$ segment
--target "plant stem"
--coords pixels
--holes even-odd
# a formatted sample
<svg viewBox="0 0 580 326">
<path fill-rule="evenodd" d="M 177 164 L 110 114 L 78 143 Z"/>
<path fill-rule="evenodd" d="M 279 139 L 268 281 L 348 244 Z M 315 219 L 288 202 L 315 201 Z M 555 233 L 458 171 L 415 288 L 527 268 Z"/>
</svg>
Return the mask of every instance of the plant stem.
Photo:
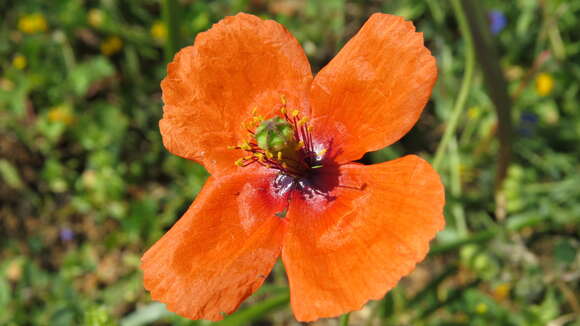
<svg viewBox="0 0 580 326">
<path fill-rule="evenodd" d="M 179 13 L 178 9 L 177 0 L 162 0 L 162 14 L 164 23 L 167 29 L 167 37 L 164 48 L 166 62 L 170 62 L 180 46 L 179 31 Z"/>
<path fill-rule="evenodd" d="M 483 73 L 485 84 L 496 111 L 498 128 L 499 148 L 495 187 L 496 195 L 500 192 L 504 180 L 507 175 L 507 171 L 511 160 L 512 148 L 512 132 L 511 99 L 507 90 L 507 82 L 503 74 L 499 60 L 499 57 L 495 48 L 492 36 L 489 30 L 487 22 L 482 14 L 485 10 L 482 7 L 482 2 L 470 0 L 462 0 L 465 15 L 468 19 L 468 23 L 470 27 L 479 64 Z"/>
<path fill-rule="evenodd" d="M 339 325 L 342 326 L 348 326 L 349 322 L 349 319 L 350 313 L 346 313 L 340 317 Z"/>
<path fill-rule="evenodd" d="M 451 137 L 449 142 L 450 152 L 449 158 L 450 172 L 450 187 L 449 187 L 451 194 L 456 200 L 460 198 L 462 192 L 461 177 L 461 161 L 459 152 L 457 142 L 455 137 Z M 452 214 L 455 220 L 455 227 L 458 233 L 463 236 L 468 234 L 467 224 L 465 218 L 465 213 L 462 204 L 458 202 L 452 202 L 451 209 Z"/>
<path fill-rule="evenodd" d="M 213 324 L 216 326 L 238 326 L 251 324 L 253 321 L 258 320 L 268 313 L 281 309 L 287 308 L 290 298 L 289 293 L 286 292 L 278 295 L 273 296 L 254 305 L 229 316 L 221 321 Z"/>
<path fill-rule="evenodd" d="M 471 87 L 475 62 L 475 56 L 472 37 L 463 9 L 459 0 L 451 0 L 452 7 L 456 16 L 461 33 L 465 41 L 465 68 L 463 78 L 458 96 L 452 111 L 451 116 L 440 143 L 436 151 L 432 166 L 439 171 L 441 161 L 446 150 L 449 142 L 457 127 L 459 119 L 463 111 L 464 106 Z"/>
</svg>

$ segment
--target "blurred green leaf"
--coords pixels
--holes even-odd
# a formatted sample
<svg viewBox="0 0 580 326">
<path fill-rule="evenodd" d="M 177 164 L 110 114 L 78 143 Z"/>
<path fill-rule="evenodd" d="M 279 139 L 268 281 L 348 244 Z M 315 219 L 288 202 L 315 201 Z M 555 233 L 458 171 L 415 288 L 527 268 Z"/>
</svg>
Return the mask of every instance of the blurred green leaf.
<svg viewBox="0 0 580 326">
<path fill-rule="evenodd" d="M 90 86 L 94 83 L 105 78 L 110 77 L 115 73 L 115 69 L 109 61 L 105 57 L 97 56 L 75 66 L 73 70 L 70 72 L 69 79 L 69 84 L 75 95 L 82 97 L 86 94 Z"/>
<path fill-rule="evenodd" d="M 116 326 L 117 324 L 110 317 L 105 308 L 101 307 L 91 307 L 85 312 L 84 321 L 84 325 L 91 326 Z"/>
<path fill-rule="evenodd" d="M 0 277 L 0 311 L 8 311 L 8 307 L 7 306 L 10 301 L 11 297 L 11 291 L 10 286 L 8 282 L 4 277 Z M 0 317 L 0 321 L 2 321 L 2 317 Z M 4 270 L 3 273 L 5 272 Z"/>
<path fill-rule="evenodd" d="M 270 297 L 262 301 L 256 303 L 246 309 L 240 310 L 222 320 L 222 321 L 215 323 L 216 326 L 238 326 L 247 325 L 251 322 L 262 318 L 269 313 L 287 307 L 290 299 L 289 293 L 284 293 L 284 294 L 273 296 L 275 297 Z"/>
<path fill-rule="evenodd" d="M 572 263 L 575 259 L 577 255 L 577 248 L 573 247 L 570 241 L 566 240 L 560 240 L 557 244 L 554 250 L 554 255 L 557 260 L 563 263 L 568 264 Z"/>
<path fill-rule="evenodd" d="M 22 189 L 23 183 L 19 175 L 18 171 L 8 160 L 4 159 L 0 159 L 0 178 L 9 186 L 15 189 Z"/>
<path fill-rule="evenodd" d="M 134 312 L 122 319 L 120 325 L 123 326 L 136 326 L 147 325 L 154 322 L 159 320 L 164 317 L 171 315 L 173 314 L 166 309 L 164 304 L 158 302 L 154 302 L 139 308 Z"/>
</svg>

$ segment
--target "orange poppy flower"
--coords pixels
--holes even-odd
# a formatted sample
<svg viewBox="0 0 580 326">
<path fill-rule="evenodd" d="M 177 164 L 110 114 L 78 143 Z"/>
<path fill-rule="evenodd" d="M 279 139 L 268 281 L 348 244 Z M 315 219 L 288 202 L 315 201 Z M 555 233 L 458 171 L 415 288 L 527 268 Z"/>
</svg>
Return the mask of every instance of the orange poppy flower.
<svg viewBox="0 0 580 326">
<path fill-rule="evenodd" d="M 374 14 L 331 62 L 313 78 L 305 53 L 295 38 L 280 24 L 243 13 L 224 19 L 196 38 L 194 45 L 181 49 L 168 68 L 168 74 L 162 83 L 164 112 L 160 127 L 165 147 L 173 154 L 202 163 L 211 175 L 197 198 L 184 215 L 141 259 L 145 285 L 154 299 L 166 303 L 169 310 L 192 319 L 219 320 L 236 310 L 240 303 L 260 287 L 281 255 L 289 281 L 291 304 L 295 317 L 302 321 L 335 316 L 361 308 L 368 300 L 381 298 L 427 254 L 430 241 L 443 226 L 444 191 L 438 175 L 427 162 L 412 154 L 390 162 L 367 166 L 353 162 L 367 152 L 377 150 L 398 141 L 415 124 L 429 98 L 437 76 L 436 63 L 412 24 L 399 17 L 385 14 Z"/>
</svg>

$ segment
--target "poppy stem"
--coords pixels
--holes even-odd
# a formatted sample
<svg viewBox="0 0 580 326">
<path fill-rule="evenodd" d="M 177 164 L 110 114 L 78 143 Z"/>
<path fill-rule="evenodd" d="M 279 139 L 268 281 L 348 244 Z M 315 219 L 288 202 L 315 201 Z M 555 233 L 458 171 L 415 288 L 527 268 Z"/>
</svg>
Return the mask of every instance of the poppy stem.
<svg viewBox="0 0 580 326">
<path fill-rule="evenodd" d="M 180 46 L 179 31 L 179 11 L 178 6 L 176 0 L 162 0 L 162 12 L 163 20 L 167 30 L 167 37 L 164 48 L 166 62 L 170 62 Z"/>
<path fill-rule="evenodd" d="M 452 7 L 456 16 L 461 33 L 465 41 L 465 69 L 459 93 L 451 114 L 449 121 L 435 154 L 433 162 L 433 166 L 436 170 L 440 170 L 440 163 L 452 137 L 457 127 L 459 119 L 463 111 L 468 94 L 470 90 L 473 78 L 473 74 L 475 63 L 475 56 L 472 37 L 460 0 L 451 0 Z"/>
<path fill-rule="evenodd" d="M 340 318 L 339 325 L 342 326 L 348 326 L 349 322 L 349 319 L 350 313 L 345 313 L 347 314 L 343 314 Z"/>
<path fill-rule="evenodd" d="M 500 220 L 504 218 L 506 214 L 505 210 L 506 200 L 505 193 L 503 190 L 503 182 L 507 176 L 512 154 L 512 117 L 511 113 L 512 99 L 508 92 L 507 82 L 503 73 L 498 55 L 484 17 L 480 14 L 483 12 L 480 1 L 467 0 L 463 0 L 464 11 L 471 29 L 475 50 L 477 54 L 478 61 L 482 69 L 485 84 L 495 109 L 497 118 L 497 134 L 499 142 L 499 148 L 495 178 L 496 216 Z"/>
<path fill-rule="evenodd" d="M 451 137 L 450 146 L 449 165 L 450 163 L 450 193 L 454 198 L 459 199 L 462 193 L 461 176 L 460 177 L 461 169 L 461 162 L 456 137 Z M 468 229 L 465 217 L 465 213 L 462 205 L 460 201 L 451 203 L 451 212 L 455 222 L 455 227 L 458 233 L 463 236 L 468 234 Z"/>
</svg>

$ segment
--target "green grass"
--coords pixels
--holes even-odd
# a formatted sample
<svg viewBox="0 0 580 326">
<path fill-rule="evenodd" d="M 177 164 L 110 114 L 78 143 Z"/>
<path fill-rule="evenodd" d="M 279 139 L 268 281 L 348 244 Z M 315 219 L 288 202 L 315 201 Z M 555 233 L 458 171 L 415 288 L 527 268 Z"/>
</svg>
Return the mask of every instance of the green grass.
<svg viewBox="0 0 580 326">
<path fill-rule="evenodd" d="M 498 57 L 482 66 L 484 55 L 468 36 L 474 31 L 458 21 L 456 1 L 378 1 L 310 0 L 264 1 L 233 0 L 205 1 L 41 1 L 26 0 L 0 6 L 0 325 L 207 325 L 176 316 L 152 300 L 143 288 L 139 263 L 140 255 L 178 219 L 199 191 L 208 175 L 201 166 L 170 154 L 163 147 L 157 124 L 161 116 L 160 81 L 165 75 L 168 60 L 177 49 L 193 42 L 195 35 L 227 15 L 243 11 L 283 23 L 302 43 L 315 73 L 329 61 L 372 12 L 383 11 L 412 19 L 438 61 L 439 79 L 428 107 L 417 125 L 405 138 L 389 148 L 368 154 L 364 160 L 372 164 L 415 152 L 432 162 L 437 152 L 437 167 L 447 188 L 446 229 L 439 234 L 427 259 L 382 300 L 370 303 L 361 311 L 331 322 L 335 325 L 548 325 L 579 325 L 580 231 L 580 33 L 580 1 L 484 1 L 476 13 L 487 19 L 481 25 Z M 280 272 L 221 325 L 296 325 L 289 307 L 287 285 Z M 489 33 L 487 15 L 492 9 L 504 13 L 507 24 L 498 34 Z M 513 149 L 505 178 L 497 177 L 499 152 L 508 145 Z M 510 119 L 498 119 L 497 92 L 507 94 L 511 103 Z M 536 89 L 536 76 L 547 73 L 555 85 L 544 95 Z M 490 65 L 504 74 L 507 87 L 489 81 Z M 511 123 L 511 138 L 499 137 L 506 123 Z M 473 50 L 476 61 L 470 71 Z"/>
</svg>

